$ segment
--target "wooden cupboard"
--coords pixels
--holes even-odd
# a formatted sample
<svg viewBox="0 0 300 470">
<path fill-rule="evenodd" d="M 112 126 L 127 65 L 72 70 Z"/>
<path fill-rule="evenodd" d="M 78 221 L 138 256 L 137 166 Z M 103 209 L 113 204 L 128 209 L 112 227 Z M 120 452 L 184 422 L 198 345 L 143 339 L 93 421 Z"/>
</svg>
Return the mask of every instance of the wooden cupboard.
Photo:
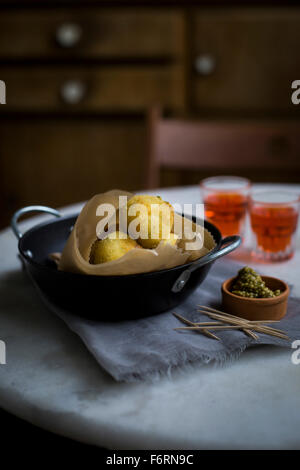
<svg viewBox="0 0 300 470">
<path fill-rule="evenodd" d="M 55 207 L 86 199 L 95 193 L 116 187 L 131 190 L 142 189 L 144 182 L 144 164 L 146 149 L 145 114 L 151 105 L 159 103 L 169 116 L 182 116 L 195 119 L 271 119 L 298 123 L 300 108 L 291 103 L 291 82 L 300 77 L 300 63 L 297 50 L 300 38 L 300 7 L 280 7 L 267 1 L 258 7 L 246 3 L 225 7 L 221 0 L 212 7 L 202 1 L 146 2 L 107 2 L 96 0 L 89 2 L 78 1 L 48 2 L 44 4 L 22 1 L 11 3 L 0 0 L 0 79 L 6 81 L 7 103 L 0 106 L 0 225 L 4 226 L 15 209 L 25 204 L 40 203 Z M 298 165 L 292 166 L 286 172 L 273 170 L 248 174 L 253 179 L 300 181 Z M 208 173 L 163 171 L 162 185 L 194 183 Z M 284 146 L 284 153 L 288 159 L 289 146 Z M 282 142 L 286 141 L 283 127 Z"/>
<path fill-rule="evenodd" d="M 291 103 L 291 84 L 300 74 L 300 63 L 296 45 L 300 43 L 300 8 L 295 10 L 283 9 L 250 9 L 222 10 L 216 11 L 210 10 L 197 13 L 194 18 L 193 39 L 193 51 L 195 70 L 193 82 L 193 103 L 196 111 L 209 110 L 215 113 L 219 112 L 235 114 L 269 114 L 274 116 L 291 115 L 299 116 L 299 109 Z M 202 66 L 206 57 L 206 69 Z"/>
</svg>

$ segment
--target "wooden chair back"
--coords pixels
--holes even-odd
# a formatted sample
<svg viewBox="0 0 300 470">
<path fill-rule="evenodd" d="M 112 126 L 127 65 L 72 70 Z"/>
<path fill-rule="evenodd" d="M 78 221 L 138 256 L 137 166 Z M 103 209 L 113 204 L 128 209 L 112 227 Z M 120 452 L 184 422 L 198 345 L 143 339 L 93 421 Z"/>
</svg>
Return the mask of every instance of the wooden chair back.
<svg viewBox="0 0 300 470">
<path fill-rule="evenodd" d="M 150 110 L 148 121 L 148 152 L 146 170 L 145 185 L 148 189 L 159 187 L 160 175 L 161 168 L 215 170 L 227 168 L 236 172 L 244 169 L 269 170 L 294 170 L 300 172 L 300 124 L 294 121 L 281 123 L 277 121 L 268 122 L 264 121 L 258 122 L 236 122 L 192 121 L 180 119 L 164 119 L 159 108 L 155 107 Z"/>
</svg>

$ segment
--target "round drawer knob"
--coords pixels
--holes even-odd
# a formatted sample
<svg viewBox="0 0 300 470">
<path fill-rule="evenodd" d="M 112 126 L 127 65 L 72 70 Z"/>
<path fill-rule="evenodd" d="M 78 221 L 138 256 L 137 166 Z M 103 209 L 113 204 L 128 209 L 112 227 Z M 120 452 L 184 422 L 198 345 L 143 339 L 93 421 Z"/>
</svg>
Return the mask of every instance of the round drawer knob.
<svg viewBox="0 0 300 470">
<path fill-rule="evenodd" d="M 61 47 L 66 48 L 71 48 L 76 46 L 80 41 L 82 34 L 82 30 L 81 26 L 75 23 L 64 23 L 59 26 L 58 27 L 56 31 L 56 38 L 57 42 Z"/>
<path fill-rule="evenodd" d="M 64 83 L 61 87 L 60 93 L 62 98 L 65 103 L 70 104 L 77 104 L 81 102 L 86 94 L 86 88 L 85 84 L 81 81 L 77 80 L 69 80 Z"/>
<path fill-rule="evenodd" d="M 202 54 L 197 57 L 195 61 L 195 68 L 197 72 L 201 75 L 209 75 L 215 70 L 216 66 L 216 61 L 214 57 L 210 54 Z"/>
</svg>

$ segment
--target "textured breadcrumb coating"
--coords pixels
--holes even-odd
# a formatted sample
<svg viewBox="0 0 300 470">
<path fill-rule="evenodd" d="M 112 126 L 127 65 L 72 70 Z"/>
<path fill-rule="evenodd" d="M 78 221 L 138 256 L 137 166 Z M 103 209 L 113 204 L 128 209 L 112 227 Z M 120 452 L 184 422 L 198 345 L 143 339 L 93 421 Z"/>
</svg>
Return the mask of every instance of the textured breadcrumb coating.
<svg viewBox="0 0 300 470">
<path fill-rule="evenodd" d="M 119 237 L 121 232 L 117 231 L 118 232 L 113 232 L 106 238 L 102 240 L 96 240 L 93 244 L 91 248 L 90 256 L 89 260 L 90 264 L 99 264 L 115 260 L 120 258 L 132 249 L 138 247 L 138 245 L 135 240 L 133 240 L 125 234 L 128 238 L 123 239 Z"/>
<path fill-rule="evenodd" d="M 156 248 L 160 241 L 164 240 L 174 245 L 176 243 L 174 234 L 171 234 L 174 224 L 174 211 L 172 206 L 168 202 L 164 201 L 158 196 L 140 195 L 135 195 L 128 201 L 127 210 L 127 222 L 130 227 L 130 223 L 137 219 L 138 219 L 139 224 L 135 226 L 139 229 L 145 226 L 145 232 L 146 238 L 140 237 L 137 241 L 142 247 L 150 249 Z M 140 210 L 136 206 L 136 213 L 132 214 L 130 210 L 136 204 L 142 204 L 145 210 Z M 154 205 L 158 205 L 158 211 L 156 212 Z M 162 236 L 167 233 L 166 237 Z M 154 227 L 154 231 L 150 230 Z M 156 232 L 158 236 L 154 236 Z"/>
</svg>

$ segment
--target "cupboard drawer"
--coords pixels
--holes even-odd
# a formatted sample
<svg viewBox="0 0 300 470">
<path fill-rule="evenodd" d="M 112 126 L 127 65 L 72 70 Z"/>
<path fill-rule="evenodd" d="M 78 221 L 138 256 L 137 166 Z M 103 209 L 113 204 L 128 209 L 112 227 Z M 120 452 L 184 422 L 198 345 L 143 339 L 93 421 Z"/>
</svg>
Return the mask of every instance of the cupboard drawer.
<svg viewBox="0 0 300 470">
<path fill-rule="evenodd" d="M 283 111 L 294 112 L 298 111 L 291 101 L 291 82 L 300 77 L 300 62 L 295 48 L 300 42 L 300 8 L 294 9 L 258 10 L 252 9 L 223 11 L 219 10 L 198 12 L 195 17 L 194 32 L 193 68 L 194 72 L 193 91 L 194 105 L 199 111 L 208 109 L 225 111 L 229 110 L 238 111 Z"/>
<path fill-rule="evenodd" d="M 70 9 L 16 10 L 1 11 L 0 22 L 0 57 L 9 59 L 28 58 L 63 58 L 72 56 L 86 58 L 118 58 L 129 57 L 146 58 L 177 55 L 181 50 L 182 46 L 183 22 L 182 13 L 178 10 L 170 9 L 166 10 L 160 9 L 122 8 L 113 10 L 105 8 L 84 8 L 78 9 L 68 8 Z"/>
<path fill-rule="evenodd" d="M 1 78 L 5 81 L 7 94 L 6 98 L 7 104 L 1 107 L 1 112 L 14 111 L 34 111 L 38 112 L 51 111 L 115 112 L 119 111 L 140 112 L 153 103 L 158 102 L 169 108 L 179 109 L 183 107 L 183 84 L 182 73 L 178 66 L 169 66 L 145 66 L 79 67 L 30 67 L 24 68 L 14 67 L 0 70 Z"/>
<path fill-rule="evenodd" d="M 140 189 L 142 182 L 143 158 L 145 150 L 144 124 L 140 121 L 115 120 L 111 123 L 93 119 L 77 120 L 67 119 L 61 120 L 53 119 L 19 119 L 15 120 L 0 120 L 0 226 L 8 222 L 14 210 L 24 205 L 41 203 L 55 207 L 90 198 L 94 194 L 114 188 L 122 188 L 130 190 Z"/>
</svg>

